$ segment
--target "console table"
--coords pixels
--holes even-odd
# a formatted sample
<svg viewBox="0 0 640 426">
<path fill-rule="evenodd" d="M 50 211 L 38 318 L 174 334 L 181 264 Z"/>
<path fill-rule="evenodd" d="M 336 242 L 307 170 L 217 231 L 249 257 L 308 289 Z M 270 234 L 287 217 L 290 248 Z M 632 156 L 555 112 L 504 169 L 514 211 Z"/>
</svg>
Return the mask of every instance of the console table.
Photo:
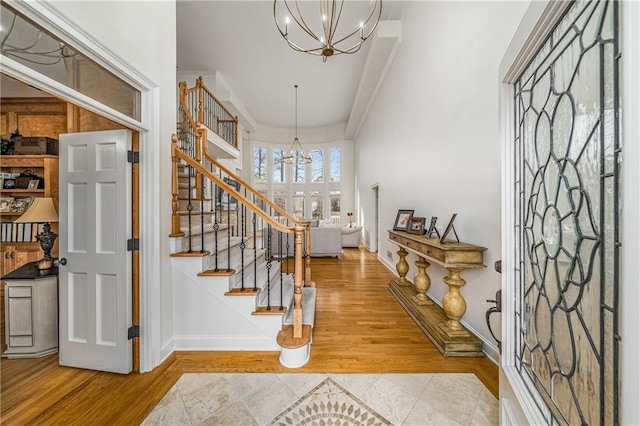
<svg viewBox="0 0 640 426">
<path fill-rule="evenodd" d="M 469 244 L 450 241 L 440 243 L 439 239 L 430 238 L 401 231 L 389 231 L 389 240 L 399 246 L 397 269 L 399 278 L 391 281 L 388 286 L 392 294 L 443 354 L 447 356 L 483 356 L 481 340 L 462 325 L 460 320 L 466 311 L 466 302 L 459 290 L 467 283 L 461 276 L 461 272 L 467 269 L 483 268 L 483 254 L 486 248 Z M 432 262 L 447 269 L 448 274 L 443 280 L 449 289 L 443 298 L 441 307 L 434 303 L 426 294 L 430 286 L 430 279 L 426 271 Z M 415 264 L 418 269 L 413 284 L 405 277 L 410 268 L 405 258 L 411 252 L 419 257 Z"/>
<path fill-rule="evenodd" d="M 3 277 L 5 284 L 5 320 L 7 348 L 1 356 L 9 358 L 26 358 L 39 357 L 58 352 L 58 315 L 57 282 L 58 268 L 53 268 L 46 270 L 39 270 L 36 266 L 37 262 L 30 262 Z"/>
</svg>

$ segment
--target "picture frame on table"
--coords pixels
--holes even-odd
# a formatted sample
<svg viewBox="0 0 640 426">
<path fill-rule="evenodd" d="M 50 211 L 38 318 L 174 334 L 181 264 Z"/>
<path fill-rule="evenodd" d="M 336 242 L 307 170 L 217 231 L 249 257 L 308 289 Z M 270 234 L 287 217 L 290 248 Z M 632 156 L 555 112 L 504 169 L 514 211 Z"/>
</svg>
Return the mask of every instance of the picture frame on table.
<svg viewBox="0 0 640 426">
<path fill-rule="evenodd" d="M 454 221 L 457 216 L 457 213 L 454 213 L 451 218 L 447 226 L 443 232 L 440 241 L 441 244 L 445 243 L 445 240 L 448 235 L 452 230 L 454 234 L 457 242 L 459 243 L 459 239 L 455 230 L 454 225 Z"/>
<path fill-rule="evenodd" d="M 393 230 L 400 231 L 407 231 L 408 227 L 410 221 L 413 216 L 414 210 L 404 209 L 398 211 L 396 219 L 394 223 Z"/>
<path fill-rule="evenodd" d="M 426 218 L 422 217 L 412 217 L 409 222 L 408 229 L 407 227 L 407 232 L 413 234 L 421 235 L 424 233 L 424 229 L 426 220 Z"/>
<path fill-rule="evenodd" d="M 40 181 L 38 179 L 34 179 L 29 181 L 27 189 L 38 189 Z"/>
<path fill-rule="evenodd" d="M 430 224 L 425 234 L 427 238 L 431 238 L 431 237 L 434 232 L 437 236 L 437 238 L 440 238 L 440 235 L 436 227 L 437 218 L 438 217 L 435 216 L 431 217 Z"/>
</svg>

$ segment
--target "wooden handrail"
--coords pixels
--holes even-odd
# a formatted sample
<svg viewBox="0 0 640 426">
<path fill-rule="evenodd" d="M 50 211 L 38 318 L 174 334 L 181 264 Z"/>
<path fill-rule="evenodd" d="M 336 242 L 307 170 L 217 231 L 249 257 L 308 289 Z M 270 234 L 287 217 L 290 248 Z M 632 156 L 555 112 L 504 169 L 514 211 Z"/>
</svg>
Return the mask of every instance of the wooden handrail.
<svg viewBox="0 0 640 426">
<path fill-rule="evenodd" d="M 215 160 L 209 153 L 207 144 L 203 144 L 202 152 L 206 160 L 212 163 L 226 174 L 232 177 L 243 187 L 264 203 L 274 209 L 279 215 L 284 217 L 291 223 L 304 228 L 305 236 L 305 250 L 306 254 L 305 263 L 305 284 L 311 286 L 315 286 L 311 279 L 311 242 L 310 229 L 311 221 L 307 220 L 298 220 L 294 218 L 284 210 L 272 201 L 259 192 L 254 188 L 239 177 L 229 169 Z M 206 131 L 206 127 L 201 128 Z M 206 132 L 205 134 L 204 140 L 206 140 Z"/>
<path fill-rule="evenodd" d="M 292 226 L 288 227 L 283 225 L 259 208 L 254 205 L 254 203 L 243 195 L 232 186 L 223 181 L 224 180 L 208 170 L 196 160 L 177 147 L 178 138 L 175 133 L 172 137 L 172 156 L 178 160 L 182 160 L 208 179 L 214 182 L 225 191 L 240 201 L 244 205 L 270 224 L 279 231 L 286 233 L 294 233 L 296 226 Z"/>
</svg>

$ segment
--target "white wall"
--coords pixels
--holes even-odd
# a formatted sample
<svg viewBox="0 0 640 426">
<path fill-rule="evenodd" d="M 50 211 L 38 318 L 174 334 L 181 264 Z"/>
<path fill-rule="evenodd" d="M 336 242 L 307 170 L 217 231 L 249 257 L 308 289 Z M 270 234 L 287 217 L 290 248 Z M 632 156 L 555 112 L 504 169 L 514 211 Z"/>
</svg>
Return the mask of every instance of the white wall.
<svg viewBox="0 0 640 426">
<path fill-rule="evenodd" d="M 151 2 L 129 1 L 93 1 L 89 2 L 73 1 L 55 1 L 55 6 L 83 29 L 130 64 L 159 87 L 160 99 L 159 119 L 161 139 L 152 142 L 153 146 L 143 146 L 142 150 L 160 150 L 160 178 L 156 198 L 160 200 L 160 216 L 158 234 L 165 237 L 170 233 L 170 154 L 171 134 L 175 132 L 176 102 L 176 1 L 165 0 Z M 170 263 L 162 261 L 159 273 L 161 281 L 151 285 L 157 285 L 161 292 L 161 340 L 163 344 L 173 336 L 172 290 Z M 160 238 L 160 248 L 161 258 L 169 259 L 169 238 Z M 145 167 L 144 159 L 140 167 Z"/>
<path fill-rule="evenodd" d="M 487 247 L 484 258 L 487 269 L 464 271 L 462 276 L 468 283 L 461 291 L 467 302 L 467 311 L 462 321 L 482 335 L 494 347 L 484 347 L 495 355 L 496 345 L 485 324 L 486 299 L 493 299 L 500 284 L 500 275 L 492 269 L 494 262 L 500 258 L 501 244 L 500 152 L 498 126 L 498 94 L 496 88 L 499 63 L 527 7 L 527 2 L 403 2 L 401 11 L 402 29 L 402 43 L 355 142 L 355 153 L 357 184 L 356 193 L 366 235 L 370 235 L 374 217 L 374 192 L 370 185 L 380 182 L 380 215 L 379 258 L 395 270 L 397 246 L 387 240 L 387 230 L 391 228 L 398 209 L 415 209 L 415 216 L 437 216 L 439 225 L 445 226 L 453 213 L 458 213 L 455 226 L 461 241 Z M 441 279 L 448 273 L 436 264 L 427 269 L 431 279 L 430 295 L 440 302 L 448 289 Z M 408 276 L 412 281 L 417 271 L 414 265 L 415 254 L 407 257 L 411 267 Z"/>
</svg>

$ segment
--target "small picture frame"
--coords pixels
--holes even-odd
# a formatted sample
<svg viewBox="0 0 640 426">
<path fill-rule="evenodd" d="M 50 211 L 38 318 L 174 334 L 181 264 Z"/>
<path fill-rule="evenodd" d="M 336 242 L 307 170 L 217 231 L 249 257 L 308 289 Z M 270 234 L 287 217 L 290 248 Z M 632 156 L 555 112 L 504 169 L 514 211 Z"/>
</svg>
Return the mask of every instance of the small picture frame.
<svg viewBox="0 0 640 426">
<path fill-rule="evenodd" d="M 0 212 L 11 212 L 11 207 L 13 203 L 14 198 L 12 197 L 1 197 L 0 200 Z"/>
<path fill-rule="evenodd" d="M 16 179 L 14 178 L 4 178 L 2 182 L 2 188 L 5 189 L 15 189 L 16 187 Z"/>
<path fill-rule="evenodd" d="M 407 231 L 410 220 L 413 216 L 414 210 L 399 210 L 396 219 L 394 223 L 393 230 L 400 231 Z"/>
<path fill-rule="evenodd" d="M 28 197 L 24 198 L 15 198 L 12 203 L 11 206 L 11 212 L 22 213 L 26 212 L 30 206 L 33 201 L 33 197 Z"/>
<path fill-rule="evenodd" d="M 412 217 L 409 222 L 409 224 L 407 230 L 408 233 L 421 235 L 424 233 L 424 229 L 426 218 L 422 217 Z"/>
<path fill-rule="evenodd" d="M 456 241 L 459 242 L 459 240 L 453 224 L 455 219 L 458 213 L 454 213 L 451 218 L 440 239 L 441 244 L 445 243 L 445 240 L 448 234 L 449 234 L 452 230 L 456 238 Z"/>
<path fill-rule="evenodd" d="M 425 233 L 427 238 L 431 238 L 434 232 L 436 233 L 438 239 L 439 238 L 440 238 L 439 232 L 436 228 L 437 217 L 433 216 L 431 218 L 429 227 Z"/>
<path fill-rule="evenodd" d="M 40 182 L 38 179 L 34 179 L 29 181 L 27 189 L 38 189 L 39 183 Z"/>
</svg>

